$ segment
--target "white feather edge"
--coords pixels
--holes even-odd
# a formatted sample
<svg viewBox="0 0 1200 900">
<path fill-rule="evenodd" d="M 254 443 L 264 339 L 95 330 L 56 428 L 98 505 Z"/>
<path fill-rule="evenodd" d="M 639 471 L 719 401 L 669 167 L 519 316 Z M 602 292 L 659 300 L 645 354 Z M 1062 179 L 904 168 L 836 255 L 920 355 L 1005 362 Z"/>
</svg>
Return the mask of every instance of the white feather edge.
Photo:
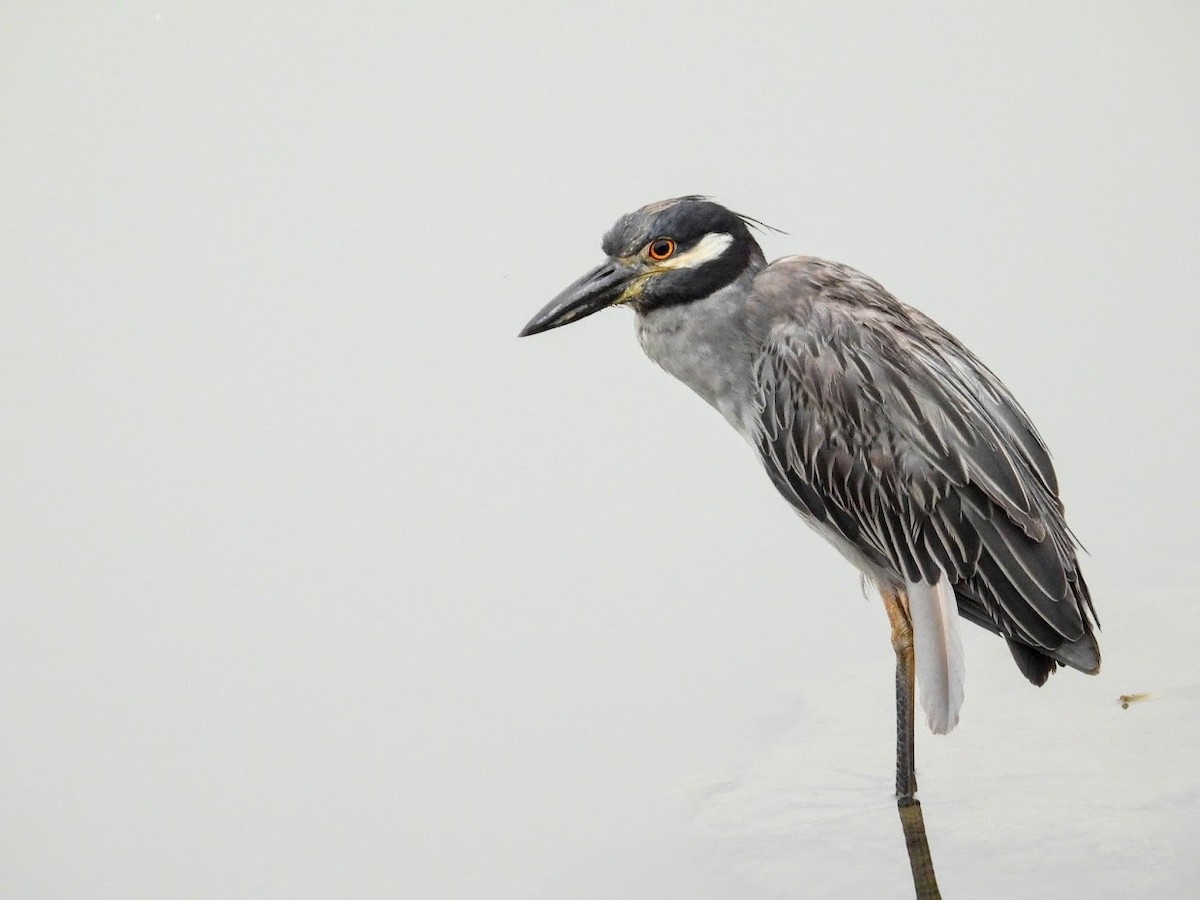
<svg viewBox="0 0 1200 900">
<path fill-rule="evenodd" d="M 944 573 L 935 585 L 909 582 L 907 588 L 914 639 L 914 650 L 918 693 L 930 730 L 938 734 L 949 733 L 957 724 L 964 697 L 965 665 L 959 625 L 960 619 L 953 589 Z"/>
</svg>

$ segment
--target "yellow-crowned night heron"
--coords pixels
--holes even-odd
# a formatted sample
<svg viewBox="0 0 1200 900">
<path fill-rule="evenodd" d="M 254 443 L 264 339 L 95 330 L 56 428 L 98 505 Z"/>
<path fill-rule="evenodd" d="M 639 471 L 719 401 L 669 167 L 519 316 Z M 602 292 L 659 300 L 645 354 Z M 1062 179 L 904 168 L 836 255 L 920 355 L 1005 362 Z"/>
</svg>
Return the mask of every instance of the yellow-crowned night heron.
<svg viewBox="0 0 1200 900">
<path fill-rule="evenodd" d="M 690 196 L 652 204 L 620 218 L 602 241 L 607 260 L 564 290 L 528 323 L 521 336 L 539 333 L 620 304 L 635 309 L 638 340 L 648 355 L 716 408 L 755 448 L 772 482 L 799 514 L 879 588 L 889 615 L 897 661 L 897 796 L 910 799 L 916 789 L 913 754 L 914 673 L 930 729 L 943 734 L 956 726 L 963 697 L 964 664 L 958 625 L 959 615 L 1004 637 L 1022 674 L 1040 686 L 1060 663 L 1090 674 L 1100 669 L 1095 614 L 1064 516 L 1052 463 L 1042 439 L 1008 389 L 965 346 L 931 319 L 898 301 L 875 281 L 845 265 L 808 257 L 786 257 L 768 265 L 749 227 L 758 223 L 701 197 Z"/>
</svg>

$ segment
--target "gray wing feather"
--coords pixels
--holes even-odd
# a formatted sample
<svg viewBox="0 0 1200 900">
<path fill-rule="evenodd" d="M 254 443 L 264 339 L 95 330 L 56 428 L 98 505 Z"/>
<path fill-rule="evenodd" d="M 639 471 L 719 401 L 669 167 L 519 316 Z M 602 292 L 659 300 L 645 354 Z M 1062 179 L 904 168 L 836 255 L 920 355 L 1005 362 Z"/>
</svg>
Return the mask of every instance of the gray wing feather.
<svg viewBox="0 0 1200 900">
<path fill-rule="evenodd" d="M 963 616 L 1059 661 L 1092 671 L 1100 662 L 1092 632 L 1095 620 L 1090 597 L 1078 568 L 1074 538 L 1066 526 L 1049 453 L 1030 420 L 1004 385 L 955 338 L 927 317 L 895 300 L 879 284 L 846 267 L 807 258 L 772 264 L 791 268 L 783 276 L 760 279 L 757 299 L 773 324 L 754 368 L 759 410 L 758 450 L 775 485 L 795 507 L 835 531 L 876 567 L 909 581 L 935 583 L 943 570 L 954 586 Z"/>
</svg>

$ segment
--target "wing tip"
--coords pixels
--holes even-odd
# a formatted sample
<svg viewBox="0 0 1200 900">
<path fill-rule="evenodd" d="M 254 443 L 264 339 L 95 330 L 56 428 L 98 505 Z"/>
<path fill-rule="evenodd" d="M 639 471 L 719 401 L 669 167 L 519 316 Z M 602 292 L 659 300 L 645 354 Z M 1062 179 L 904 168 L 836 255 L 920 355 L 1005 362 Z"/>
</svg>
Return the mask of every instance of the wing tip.
<svg viewBox="0 0 1200 900">
<path fill-rule="evenodd" d="M 1074 641 L 1062 643 L 1053 653 L 1054 658 L 1058 661 L 1088 675 L 1097 675 L 1101 668 L 1101 656 L 1097 640 L 1093 634 L 1089 632 L 1082 637 Z"/>
</svg>

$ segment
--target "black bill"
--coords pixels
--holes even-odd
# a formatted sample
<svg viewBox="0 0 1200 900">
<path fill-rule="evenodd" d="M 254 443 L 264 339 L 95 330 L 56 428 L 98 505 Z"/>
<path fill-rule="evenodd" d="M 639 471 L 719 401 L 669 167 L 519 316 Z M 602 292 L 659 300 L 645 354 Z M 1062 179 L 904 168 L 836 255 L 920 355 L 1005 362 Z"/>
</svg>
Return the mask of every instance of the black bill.
<svg viewBox="0 0 1200 900">
<path fill-rule="evenodd" d="M 579 320 L 595 313 L 617 301 L 628 284 L 637 274 L 637 270 L 610 259 L 570 285 L 535 315 L 520 333 L 521 337 L 537 334 Z"/>
</svg>

